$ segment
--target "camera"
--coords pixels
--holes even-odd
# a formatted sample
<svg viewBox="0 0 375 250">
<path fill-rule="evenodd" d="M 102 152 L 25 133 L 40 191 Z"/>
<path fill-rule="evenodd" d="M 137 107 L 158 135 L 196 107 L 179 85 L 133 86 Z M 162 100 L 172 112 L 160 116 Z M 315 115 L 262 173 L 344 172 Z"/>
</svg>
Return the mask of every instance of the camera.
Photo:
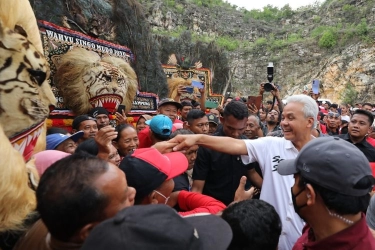
<svg viewBox="0 0 375 250">
<path fill-rule="evenodd" d="M 265 83 L 264 86 L 264 90 L 267 92 L 269 92 L 273 90 L 276 90 L 272 84 L 271 83 L 273 80 L 274 71 L 274 67 L 272 62 L 269 62 L 268 66 L 267 67 L 267 75 L 268 83 Z"/>
</svg>

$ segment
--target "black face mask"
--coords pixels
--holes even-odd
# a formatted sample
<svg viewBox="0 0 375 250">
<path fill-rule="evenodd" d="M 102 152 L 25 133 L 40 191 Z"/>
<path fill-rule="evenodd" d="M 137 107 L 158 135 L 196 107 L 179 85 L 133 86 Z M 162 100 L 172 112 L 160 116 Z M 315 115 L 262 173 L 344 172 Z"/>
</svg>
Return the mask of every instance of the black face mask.
<svg viewBox="0 0 375 250">
<path fill-rule="evenodd" d="M 296 202 L 296 198 L 304 191 L 304 189 L 300 190 L 296 195 L 293 194 L 292 187 L 291 190 L 292 200 L 294 208 L 294 209 L 297 214 L 299 214 L 300 209 L 308 205 L 307 204 L 306 202 L 305 204 L 301 206 L 297 206 Z"/>
</svg>

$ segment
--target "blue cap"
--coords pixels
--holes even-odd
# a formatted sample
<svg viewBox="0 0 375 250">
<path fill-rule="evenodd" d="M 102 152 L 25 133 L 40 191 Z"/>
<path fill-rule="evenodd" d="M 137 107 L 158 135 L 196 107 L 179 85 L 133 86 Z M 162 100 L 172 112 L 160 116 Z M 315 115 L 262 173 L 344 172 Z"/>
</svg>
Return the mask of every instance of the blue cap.
<svg viewBox="0 0 375 250">
<path fill-rule="evenodd" d="M 152 119 L 145 122 L 148 126 L 149 125 L 152 132 L 162 136 L 168 136 L 171 134 L 172 130 L 172 121 L 168 116 L 162 115 L 157 115 L 152 118 Z"/>
<path fill-rule="evenodd" d="M 63 142 L 67 140 L 67 139 L 71 139 L 75 142 L 77 142 L 84 134 L 84 132 L 83 131 L 79 131 L 71 136 L 58 133 L 47 135 L 46 139 L 47 143 L 47 150 L 53 150 Z"/>
</svg>

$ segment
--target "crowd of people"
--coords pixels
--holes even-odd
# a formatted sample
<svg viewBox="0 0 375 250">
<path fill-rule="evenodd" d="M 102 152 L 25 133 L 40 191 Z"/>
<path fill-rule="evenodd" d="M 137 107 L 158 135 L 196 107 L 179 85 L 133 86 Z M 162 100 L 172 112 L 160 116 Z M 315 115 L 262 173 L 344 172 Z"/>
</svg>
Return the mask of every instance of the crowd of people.
<svg viewBox="0 0 375 250">
<path fill-rule="evenodd" d="M 49 128 L 47 134 L 47 150 L 34 155 L 36 167 L 41 180 L 36 190 L 37 210 L 30 227 L 14 245 L 6 245 L 6 239 L 1 239 L 3 248 L 16 250 L 75 249 L 234 249 L 284 250 L 321 249 L 375 249 L 375 199 L 370 197 L 375 182 L 371 167 L 375 162 L 374 106 L 369 103 L 351 105 L 320 102 L 318 96 L 310 93 L 290 96 L 283 104 L 278 89 L 270 91 L 275 98 L 258 107 L 240 98 L 228 97 L 223 105 L 210 110 L 189 100 L 162 99 L 158 104 L 157 115 L 142 114 L 134 125 L 128 122 L 125 112 L 115 114 L 115 127 L 107 110 L 101 107 L 93 108 L 88 114 L 75 117 L 70 132 L 61 128 Z M 264 89 L 261 84 L 259 96 L 263 95 Z"/>
</svg>

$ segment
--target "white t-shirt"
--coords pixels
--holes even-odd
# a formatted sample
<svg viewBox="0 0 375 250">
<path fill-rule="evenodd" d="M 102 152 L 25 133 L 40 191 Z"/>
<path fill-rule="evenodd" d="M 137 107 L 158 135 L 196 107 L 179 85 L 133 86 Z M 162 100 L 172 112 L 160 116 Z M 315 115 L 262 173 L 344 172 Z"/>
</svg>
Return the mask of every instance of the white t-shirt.
<svg viewBox="0 0 375 250">
<path fill-rule="evenodd" d="M 274 206 L 280 217 L 282 224 L 282 232 L 279 241 L 279 250 L 289 250 L 293 248 L 294 244 L 301 235 L 304 224 L 303 220 L 295 213 L 291 196 L 291 188 L 294 184 L 294 180 L 293 175 L 287 176 L 281 176 L 277 171 L 278 163 L 285 159 L 294 159 L 298 156 L 298 151 L 291 142 L 283 138 L 275 137 L 264 137 L 254 140 L 244 140 L 248 151 L 248 156 L 241 156 L 243 163 L 246 164 L 257 161 L 258 162 L 263 175 L 263 183 L 260 198 Z"/>
</svg>

